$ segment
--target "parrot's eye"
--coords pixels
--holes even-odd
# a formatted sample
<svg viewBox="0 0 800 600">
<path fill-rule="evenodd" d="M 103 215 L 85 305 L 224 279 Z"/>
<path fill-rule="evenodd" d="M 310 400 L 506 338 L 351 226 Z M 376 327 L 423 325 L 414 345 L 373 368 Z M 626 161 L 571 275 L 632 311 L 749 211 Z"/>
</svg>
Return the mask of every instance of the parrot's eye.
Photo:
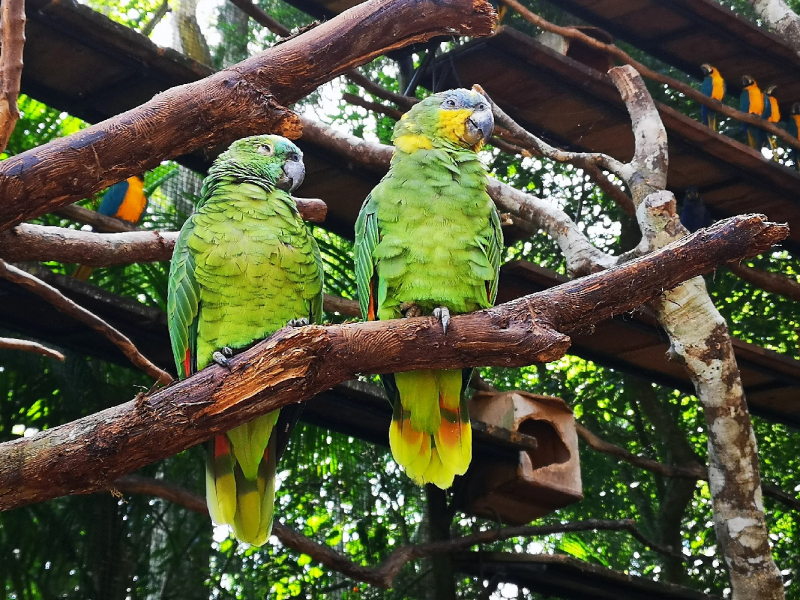
<svg viewBox="0 0 800 600">
<path fill-rule="evenodd" d="M 450 107 L 452 107 L 451 108 L 456 106 L 456 102 L 452 99 L 447 99 L 445 102 L 445 106 Z"/>
<path fill-rule="evenodd" d="M 268 145 L 269 144 L 265 144 L 257 147 L 257 152 L 261 154 L 268 155 L 268 156 L 273 154 L 274 150 L 273 150 L 272 146 Z"/>
<path fill-rule="evenodd" d="M 478 111 L 482 111 L 486 109 L 487 107 L 485 103 L 481 102 L 477 104 L 476 108 Z"/>
<path fill-rule="evenodd" d="M 300 155 L 297 153 L 293 152 L 289 154 L 288 159 L 288 160 L 296 162 L 300 162 Z"/>
</svg>

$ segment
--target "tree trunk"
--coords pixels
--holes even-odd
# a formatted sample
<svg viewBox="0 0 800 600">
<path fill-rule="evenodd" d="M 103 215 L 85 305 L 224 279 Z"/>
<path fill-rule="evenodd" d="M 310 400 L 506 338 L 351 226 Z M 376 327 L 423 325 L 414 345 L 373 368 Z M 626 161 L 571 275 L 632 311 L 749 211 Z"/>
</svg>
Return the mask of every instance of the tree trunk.
<svg viewBox="0 0 800 600">
<path fill-rule="evenodd" d="M 750 0 L 751 4 L 767 25 L 776 34 L 782 38 L 786 44 L 790 46 L 795 52 L 800 53 L 800 17 L 795 13 L 792 10 L 784 0 Z"/>
</svg>

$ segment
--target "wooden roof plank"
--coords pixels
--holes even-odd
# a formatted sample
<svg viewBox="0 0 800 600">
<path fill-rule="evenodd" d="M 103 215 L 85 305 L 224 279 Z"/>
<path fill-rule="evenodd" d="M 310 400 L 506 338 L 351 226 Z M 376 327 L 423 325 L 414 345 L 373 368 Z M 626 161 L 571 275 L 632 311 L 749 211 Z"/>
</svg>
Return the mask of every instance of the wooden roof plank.
<svg viewBox="0 0 800 600">
<path fill-rule="evenodd" d="M 728 81 L 732 93 L 737 93 L 742 76 L 749 73 L 764 84 L 778 84 L 777 99 L 786 106 L 800 99 L 800 57 L 776 35 L 735 13 L 729 8 L 713 0 L 647 0 L 636 3 L 639 11 L 653 8 L 674 15 L 669 19 L 682 19 L 689 23 L 694 34 L 686 37 L 660 39 L 660 31 L 649 27 L 648 20 L 629 19 L 628 0 L 606 0 L 602 3 L 591 0 L 553 0 L 558 6 L 628 42 L 695 77 L 701 77 L 700 64 L 707 62 L 714 64 Z"/>
<path fill-rule="evenodd" d="M 606 75 L 593 70 L 540 44 L 528 36 L 503 26 L 491 37 L 477 40 L 438 59 L 441 64 L 454 64 L 460 69 L 462 85 L 481 84 L 497 103 L 535 132 L 543 130 L 563 140 L 570 131 L 576 136 L 564 145 L 572 149 L 606 152 L 623 161 L 629 160 L 633 147 L 628 114 L 618 93 Z M 657 104 L 668 135 L 671 168 L 668 174 L 668 186 L 679 198 L 689 186 L 698 186 L 702 195 L 707 187 L 714 189 L 743 185 L 748 187 L 754 206 L 765 207 L 767 197 L 778 214 L 766 213 L 771 218 L 788 222 L 792 231 L 786 247 L 800 248 L 800 173 L 766 158 L 760 153 L 731 138 L 714 132 L 700 123 L 662 104 Z M 538 90 L 543 88 L 549 95 L 555 87 L 571 95 L 570 109 L 574 116 L 568 127 L 564 126 L 552 104 L 536 102 Z M 717 192 L 705 199 L 721 217 L 740 212 L 726 204 L 726 198 Z M 439 79 L 439 86 L 448 87 L 456 84 L 452 77 Z M 518 79 L 517 86 L 509 85 L 509 79 Z M 482 74 L 480 81 L 473 74 Z"/>
</svg>

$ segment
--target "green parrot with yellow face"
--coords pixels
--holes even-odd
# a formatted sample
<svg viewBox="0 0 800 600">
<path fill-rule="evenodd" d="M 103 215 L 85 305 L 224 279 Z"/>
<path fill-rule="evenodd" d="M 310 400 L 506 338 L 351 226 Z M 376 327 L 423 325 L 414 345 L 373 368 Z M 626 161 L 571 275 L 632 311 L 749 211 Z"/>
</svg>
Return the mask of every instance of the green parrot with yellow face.
<svg viewBox="0 0 800 600">
<path fill-rule="evenodd" d="M 496 299 L 499 267 L 503 238 L 498 213 L 486 190 L 488 173 L 476 154 L 492 133 L 493 119 L 489 101 L 476 91 L 457 89 L 435 94 L 418 103 L 396 123 L 393 136 L 395 149 L 389 171 L 366 199 L 356 223 L 355 263 L 360 307 L 365 320 L 382 320 L 431 314 L 440 321 L 446 336 L 450 315 L 491 307 Z M 454 477 L 465 473 L 471 460 L 471 429 L 465 394 L 472 370 L 432 369 L 384 375 L 381 379 L 394 407 L 389 437 L 394 458 L 417 484 L 433 483 L 444 490 L 452 484 Z"/>
<path fill-rule="evenodd" d="M 313 322 L 321 318 L 323 275 L 319 250 L 301 218 L 291 193 L 302 181 L 305 173 L 300 149 L 281 136 L 263 135 L 238 140 L 214 162 L 205 180 L 196 212 L 184 224 L 174 249 L 168 285 L 168 322 L 174 356 L 181 380 L 214 362 L 228 366 L 228 357 L 292 322 Z M 276 426 L 280 411 L 274 411 L 213 438 L 208 444 L 206 491 L 209 511 L 216 524 L 230 524 L 238 540 L 260 546 L 268 539 L 272 528 L 276 464 L 285 443 L 286 428 Z"/>
</svg>

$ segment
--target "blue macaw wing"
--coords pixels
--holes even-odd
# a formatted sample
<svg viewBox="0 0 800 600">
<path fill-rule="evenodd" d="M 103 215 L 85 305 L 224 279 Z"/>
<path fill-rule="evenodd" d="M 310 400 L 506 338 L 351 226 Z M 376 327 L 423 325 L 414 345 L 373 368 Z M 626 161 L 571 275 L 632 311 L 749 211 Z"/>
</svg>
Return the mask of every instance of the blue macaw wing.
<svg viewBox="0 0 800 600">
<path fill-rule="evenodd" d="M 749 112 L 750 102 L 749 92 L 747 90 L 743 90 L 740 96 L 739 110 L 742 112 Z"/>
<path fill-rule="evenodd" d="M 102 199 L 98 212 L 103 215 L 112 217 L 115 216 L 123 202 L 127 193 L 129 185 L 127 180 L 116 183 L 107 189 Z"/>
<path fill-rule="evenodd" d="M 713 79 L 709 76 L 704 79 L 701 86 L 701 92 L 705 95 L 711 97 L 713 90 Z"/>
<path fill-rule="evenodd" d="M 763 104 L 762 117 L 768 120 L 772 113 L 772 108 L 770 100 L 768 94 L 763 94 Z"/>
</svg>

